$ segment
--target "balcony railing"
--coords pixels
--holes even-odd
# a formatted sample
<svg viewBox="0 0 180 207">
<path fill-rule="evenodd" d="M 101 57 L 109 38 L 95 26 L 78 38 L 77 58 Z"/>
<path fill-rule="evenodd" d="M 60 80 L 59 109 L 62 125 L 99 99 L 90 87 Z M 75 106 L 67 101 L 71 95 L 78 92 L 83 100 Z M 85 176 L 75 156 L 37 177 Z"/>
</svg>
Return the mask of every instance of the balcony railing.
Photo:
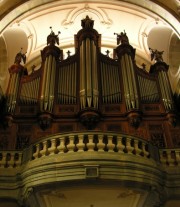
<svg viewBox="0 0 180 207">
<path fill-rule="evenodd" d="M 158 150 L 158 148 L 150 143 L 144 140 L 140 139 L 136 137 L 123 134 L 106 133 L 96 132 L 87 132 L 83 133 L 63 134 L 57 134 L 43 138 L 22 151 L 0 151 L 0 168 L 15 168 L 19 167 L 23 163 L 34 160 L 39 159 L 42 157 L 49 156 L 56 154 L 74 153 L 85 152 L 95 152 L 116 153 L 119 157 L 121 153 L 122 154 L 129 154 L 140 157 L 143 159 L 150 159 L 154 160 L 158 163 L 160 163 L 165 166 L 175 166 L 180 165 L 180 149 L 162 149 Z"/>
</svg>

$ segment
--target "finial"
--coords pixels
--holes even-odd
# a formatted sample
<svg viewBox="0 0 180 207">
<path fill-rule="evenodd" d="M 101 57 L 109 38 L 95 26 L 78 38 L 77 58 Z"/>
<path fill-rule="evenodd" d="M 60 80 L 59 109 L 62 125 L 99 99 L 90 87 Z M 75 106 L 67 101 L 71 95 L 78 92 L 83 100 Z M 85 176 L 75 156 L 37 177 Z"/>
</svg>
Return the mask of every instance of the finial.
<svg viewBox="0 0 180 207">
<path fill-rule="evenodd" d="M 143 70 L 147 71 L 146 70 L 146 64 L 145 63 L 141 63 L 143 64 L 141 65 Z"/>
<path fill-rule="evenodd" d="M 149 48 L 149 49 L 151 53 L 151 61 L 154 60 L 157 62 L 163 62 L 163 57 L 162 56 L 164 51 L 159 51 L 156 49 Z"/>
<path fill-rule="evenodd" d="M 124 32 L 119 33 L 121 34 L 115 33 L 113 34 L 116 35 L 117 35 L 117 45 L 121 44 L 119 43 L 124 44 L 129 44 L 129 40 L 126 34 L 125 29 Z"/>
<path fill-rule="evenodd" d="M 72 53 L 68 50 L 67 52 L 68 58 L 70 57 L 70 53 Z"/>
<path fill-rule="evenodd" d="M 35 71 L 35 67 L 37 66 L 33 65 L 32 64 L 31 70 L 32 68 L 32 75 Z"/>
<path fill-rule="evenodd" d="M 110 51 L 108 50 L 106 51 L 104 52 L 106 52 L 106 56 L 109 57 Z"/>
</svg>

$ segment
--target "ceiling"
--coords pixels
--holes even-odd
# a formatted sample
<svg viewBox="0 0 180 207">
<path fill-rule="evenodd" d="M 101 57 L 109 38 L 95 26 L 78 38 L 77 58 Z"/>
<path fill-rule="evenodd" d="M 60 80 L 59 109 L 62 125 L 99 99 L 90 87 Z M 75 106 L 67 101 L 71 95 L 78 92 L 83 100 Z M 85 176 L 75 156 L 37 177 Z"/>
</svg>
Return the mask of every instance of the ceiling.
<svg viewBox="0 0 180 207">
<path fill-rule="evenodd" d="M 40 52 L 46 45 L 46 40 L 47 36 L 50 32 L 50 25 L 55 33 L 61 32 L 60 37 L 60 47 L 64 53 L 64 58 L 68 57 L 66 53 L 69 49 L 73 55 L 74 51 L 74 36 L 81 28 L 81 21 L 87 15 L 94 20 L 94 27 L 102 36 L 102 48 L 101 52 L 104 53 L 107 49 L 111 51 L 110 56 L 113 57 L 113 50 L 116 46 L 116 37 L 113 32 L 119 33 L 125 30 L 129 38 L 130 43 L 136 50 L 136 63 L 141 67 L 142 63 L 146 63 L 147 72 L 151 63 L 150 56 L 149 47 L 164 51 L 163 57 L 165 62 L 171 63 L 171 69 L 169 73 L 170 78 L 173 79 L 172 86 L 174 91 L 180 76 L 180 69 L 179 65 L 180 47 L 172 47 L 172 40 L 179 45 L 180 30 L 180 26 L 179 22 L 180 18 L 179 12 L 180 4 L 178 0 L 163 0 L 153 1 L 143 0 L 139 1 L 135 0 L 124 0 L 120 1 L 112 0 L 99 0 L 95 1 L 71 0 L 68 1 L 62 0 L 0 0 L 0 41 L 1 45 L 0 50 L 0 84 L 4 91 L 6 90 L 8 77 L 8 67 L 13 64 L 15 55 L 23 48 L 23 52 L 27 52 L 27 61 L 26 66 L 30 74 L 34 64 L 37 70 L 41 65 Z"/>
<path fill-rule="evenodd" d="M 107 207 L 111 206 L 116 207 L 122 206 L 120 207 L 133 207 L 137 206 L 138 203 L 141 196 L 142 195 L 138 192 L 134 191 L 130 189 L 124 188 L 104 188 L 106 187 L 101 188 L 96 186 L 96 188 L 92 187 L 91 188 L 87 187 L 81 187 L 72 188 L 50 191 L 45 191 L 41 193 L 41 202 L 39 203 L 46 203 L 46 205 L 44 206 L 51 207 L 57 207 L 61 206 L 66 207 L 72 207 L 76 206 L 81 207 Z M 84 196 L 79 196 L 82 195 Z"/>
</svg>

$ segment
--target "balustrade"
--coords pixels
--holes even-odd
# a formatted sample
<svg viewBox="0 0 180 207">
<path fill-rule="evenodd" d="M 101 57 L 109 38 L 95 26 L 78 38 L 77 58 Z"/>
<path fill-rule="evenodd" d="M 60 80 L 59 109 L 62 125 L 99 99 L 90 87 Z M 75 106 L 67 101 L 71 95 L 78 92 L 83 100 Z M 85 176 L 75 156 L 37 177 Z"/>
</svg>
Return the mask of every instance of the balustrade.
<svg viewBox="0 0 180 207">
<path fill-rule="evenodd" d="M 34 160 L 38 159 L 42 157 L 51 156 L 55 154 L 77 153 L 84 152 L 84 153 L 89 152 L 93 153 L 94 151 L 98 152 L 102 152 L 109 153 L 107 152 L 116 153 L 118 157 L 121 154 L 129 154 L 135 156 L 141 157 L 145 159 L 155 159 L 155 161 L 159 162 L 156 157 L 153 153 L 155 153 L 154 147 L 151 144 L 151 151 L 150 148 L 150 143 L 144 140 L 140 139 L 136 137 L 119 134 L 106 133 L 94 132 L 88 132 L 86 133 L 80 133 L 57 135 L 53 135 L 47 138 L 45 138 L 36 143 L 28 148 L 31 150 L 25 149 L 22 151 L 0 151 L 0 168 L 12 168 L 19 167 L 22 163 L 22 158 L 23 154 L 29 158 L 24 160 L 26 162 L 31 160 L 30 157 Z M 180 149 L 160 149 L 159 152 L 160 161 L 163 166 L 167 166 L 171 167 L 175 166 L 180 165 Z M 28 152 L 28 156 L 26 155 Z"/>
<path fill-rule="evenodd" d="M 34 145 L 35 152 L 33 154 L 33 159 L 36 159 L 42 156 L 46 156 L 54 154 L 70 153 L 87 152 L 85 151 L 91 152 L 95 151 L 102 152 L 114 152 L 131 154 L 144 157 L 145 158 L 149 158 L 150 154 L 148 150 L 148 142 L 139 139 L 135 137 L 127 136 L 116 135 L 109 133 L 104 134 L 100 133 L 86 133 L 82 134 L 82 133 L 71 135 L 61 135 L 49 137 L 48 139 L 40 141 L 40 142 Z"/>
<path fill-rule="evenodd" d="M 12 168 L 19 167 L 21 165 L 22 161 L 22 152 L 18 151 L 2 151 L 4 152 L 0 152 L 0 168 Z"/>
<path fill-rule="evenodd" d="M 161 149 L 160 151 L 159 149 L 160 155 L 160 160 L 162 165 L 165 166 L 173 167 L 179 165 L 180 165 L 180 149 Z"/>
</svg>

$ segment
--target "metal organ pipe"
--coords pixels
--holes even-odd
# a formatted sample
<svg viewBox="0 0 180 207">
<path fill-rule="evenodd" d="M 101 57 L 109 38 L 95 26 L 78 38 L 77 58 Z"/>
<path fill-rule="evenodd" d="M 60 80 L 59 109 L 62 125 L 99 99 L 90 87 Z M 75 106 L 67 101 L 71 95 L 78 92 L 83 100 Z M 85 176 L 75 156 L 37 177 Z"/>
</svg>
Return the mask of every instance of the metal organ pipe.
<svg viewBox="0 0 180 207">
<path fill-rule="evenodd" d="M 132 109 L 136 109 L 139 108 L 138 96 L 136 82 L 134 72 L 134 70 L 132 62 L 131 56 L 127 54 L 126 54 L 122 56 L 121 60 L 121 64 L 123 77 L 123 81 L 125 93 L 126 105 L 128 110 Z"/>
<path fill-rule="evenodd" d="M 80 98 L 81 108 L 85 108 L 85 99 L 86 101 L 85 92 L 85 84 L 86 80 L 85 73 L 85 57 L 84 59 L 85 51 L 85 41 L 83 41 L 81 46 L 80 49 Z"/>
<path fill-rule="evenodd" d="M 135 108 L 139 108 L 139 104 L 138 97 L 137 87 L 135 78 L 135 74 L 132 62 L 131 56 L 128 55 L 130 66 L 130 68 L 132 76 L 132 83 L 134 91 L 135 103 Z"/>
<path fill-rule="evenodd" d="M 104 62 L 104 60 L 102 60 L 100 64 L 101 70 L 101 75 L 102 93 L 102 99 L 103 103 L 119 103 L 121 100 L 120 81 L 119 70 L 118 65 L 114 65 L 110 63 L 112 62 Z"/>
<path fill-rule="evenodd" d="M 41 111 L 45 111 L 52 112 L 54 97 L 54 88 L 55 80 L 56 62 L 55 57 L 52 56 L 52 55 L 48 55 L 50 56 L 46 57 L 44 69 L 43 78 L 42 86 L 41 99 Z"/>
<path fill-rule="evenodd" d="M 55 71 L 56 66 L 56 62 L 54 57 L 52 57 L 52 63 L 50 67 L 50 70 L 53 72 L 51 73 L 50 74 L 49 90 L 49 103 L 48 107 L 49 105 L 48 109 L 51 113 L 52 112 L 53 106 L 54 97 L 54 93 L 55 77 L 55 73 L 56 69 Z"/>
<path fill-rule="evenodd" d="M 167 103 L 166 99 L 167 99 L 164 86 L 163 81 L 163 80 L 162 76 L 161 71 L 158 76 L 158 78 L 160 86 L 162 97 L 162 99 L 164 103 L 165 109 L 168 109 Z"/>
<path fill-rule="evenodd" d="M 9 113 L 13 113 L 15 109 L 16 102 L 19 85 L 20 79 L 20 74 L 18 73 L 14 73 L 12 74 L 11 75 L 10 79 L 9 84 L 10 82 L 9 89 L 7 95 L 7 106 L 6 111 Z"/>
<path fill-rule="evenodd" d="M 59 73 L 58 76 L 58 102 L 61 104 L 75 104 L 76 102 L 76 85 L 77 79 L 76 81 L 77 63 L 75 62 L 71 62 L 73 63 L 68 63 L 68 64 L 61 67 L 58 72 Z"/>
<path fill-rule="evenodd" d="M 166 72 L 164 71 L 162 71 L 164 79 L 167 84 L 165 84 L 165 90 L 167 93 L 168 106 L 170 110 L 173 109 L 173 102 L 172 98 L 171 91 L 169 83 Z"/>
<path fill-rule="evenodd" d="M 92 75 L 93 91 L 93 103 L 95 108 L 98 108 L 98 98 L 99 94 L 98 87 L 97 70 L 97 59 L 96 46 L 95 46 L 93 41 L 91 41 L 92 51 Z"/>
<path fill-rule="evenodd" d="M 127 108 L 128 109 L 130 109 L 131 108 L 130 103 L 130 94 L 128 82 L 127 77 L 128 77 L 127 74 L 125 62 L 125 58 L 126 57 L 122 56 L 121 61 L 122 74 L 123 78 L 124 92 L 125 96 L 125 100 Z"/>
<path fill-rule="evenodd" d="M 126 54 L 124 55 L 125 57 L 126 73 L 127 77 L 128 77 L 127 80 L 129 88 L 129 92 L 130 104 L 131 106 L 130 107 L 134 109 L 135 107 L 135 101 L 133 89 L 132 80 L 131 68 L 130 68 L 128 55 Z"/>
<path fill-rule="evenodd" d="M 86 38 L 86 39 L 82 41 L 82 45 L 80 47 L 80 95 L 81 109 L 88 107 L 98 108 L 98 98 L 99 94 L 98 87 L 97 63 L 96 58 L 97 53 L 96 51 L 96 47 L 93 41 L 88 38 Z"/>
<path fill-rule="evenodd" d="M 90 49 L 90 41 L 88 37 L 86 40 L 86 54 L 85 52 L 86 56 L 85 55 L 86 59 L 86 78 L 87 82 L 86 89 L 86 97 L 88 105 L 88 107 L 91 107 L 92 99 L 92 84 L 91 86 L 92 79 L 92 75 L 91 60 L 91 53 L 92 51 Z"/>
<path fill-rule="evenodd" d="M 165 109 L 168 110 L 172 110 L 174 108 L 173 103 L 171 91 L 167 76 L 167 73 L 166 72 L 162 70 L 163 71 L 160 71 L 158 76 L 160 84 L 160 88 L 162 93 L 162 99 L 164 103 Z"/>
</svg>

